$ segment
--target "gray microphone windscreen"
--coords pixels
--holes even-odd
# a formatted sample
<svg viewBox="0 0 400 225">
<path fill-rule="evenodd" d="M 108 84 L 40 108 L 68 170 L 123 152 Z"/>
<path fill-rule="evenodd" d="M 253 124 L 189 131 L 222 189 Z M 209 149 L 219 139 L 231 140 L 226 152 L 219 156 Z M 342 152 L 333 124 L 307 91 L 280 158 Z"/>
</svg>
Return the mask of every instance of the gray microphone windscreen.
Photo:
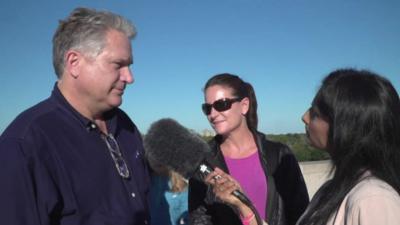
<svg viewBox="0 0 400 225">
<path fill-rule="evenodd" d="M 189 178 L 194 175 L 200 164 L 206 157 L 206 156 L 210 151 L 209 145 L 196 133 L 186 128 L 173 119 L 166 118 L 157 121 L 152 124 L 144 138 L 144 146 L 147 158 L 151 161 L 156 162 L 173 170 L 185 177 Z"/>
</svg>

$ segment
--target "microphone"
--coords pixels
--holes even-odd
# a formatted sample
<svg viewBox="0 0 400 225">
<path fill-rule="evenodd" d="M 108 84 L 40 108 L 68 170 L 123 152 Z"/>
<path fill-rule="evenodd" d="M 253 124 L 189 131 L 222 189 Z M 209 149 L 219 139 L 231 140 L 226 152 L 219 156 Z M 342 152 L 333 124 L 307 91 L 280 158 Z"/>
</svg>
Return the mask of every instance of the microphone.
<svg viewBox="0 0 400 225">
<path fill-rule="evenodd" d="M 199 137 L 199 135 L 187 129 L 174 120 L 169 118 L 165 118 L 155 122 L 151 125 L 147 133 L 144 137 L 143 143 L 148 160 L 166 166 L 180 174 L 186 178 L 189 178 L 195 175 L 199 165 L 204 161 L 207 154 L 211 152 L 208 144 Z"/>
<path fill-rule="evenodd" d="M 198 173 L 205 177 L 214 170 L 211 162 L 207 159 L 211 152 L 209 145 L 197 134 L 181 125 L 173 119 L 166 118 L 155 122 L 151 125 L 146 135 L 145 135 L 143 143 L 148 160 L 165 166 L 177 172 L 186 178 L 190 178 L 194 176 Z M 252 205 L 251 201 L 243 193 L 238 190 L 236 190 L 231 193 L 248 206 Z M 221 179 L 217 175 L 214 179 Z"/>
</svg>

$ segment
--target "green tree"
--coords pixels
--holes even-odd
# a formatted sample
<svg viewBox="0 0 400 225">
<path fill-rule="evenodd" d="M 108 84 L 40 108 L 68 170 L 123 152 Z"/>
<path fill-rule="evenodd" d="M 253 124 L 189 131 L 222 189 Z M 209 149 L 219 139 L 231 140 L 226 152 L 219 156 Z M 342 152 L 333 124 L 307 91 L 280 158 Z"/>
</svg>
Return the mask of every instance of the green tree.
<svg viewBox="0 0 400 225">
<path fill-rule="evenodd" d="M 326 160 L 330 158 L 328 153 L 322 150 L 317 149 L 309 145 L 307 139 L 306 135 L 303 133 L 289 133 L 288 134 L 270 135 L 272 134 L 266 136 L 270 140 L 283 143 L 289 146 L 294 153 L 298 161 L 309 161 Z M 208 142 L 214 137 L 212 136 L 202 136 L 203 139 Z"/>
</svg>

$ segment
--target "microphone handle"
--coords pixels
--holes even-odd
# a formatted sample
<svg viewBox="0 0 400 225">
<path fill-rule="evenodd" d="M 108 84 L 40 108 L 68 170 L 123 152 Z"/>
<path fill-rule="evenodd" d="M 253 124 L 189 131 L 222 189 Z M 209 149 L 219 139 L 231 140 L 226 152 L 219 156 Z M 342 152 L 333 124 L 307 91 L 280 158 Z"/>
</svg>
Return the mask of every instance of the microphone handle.
<svg viewBox="0 0 400 225">
<path fill-rule="evenodd" d="M 250 207 L 251 207 L 252 203 L 251 201 L 245 194 L 238 190 L 235 190 L 231 193 L 236 197 L 243 203 Z"/>
</svg>

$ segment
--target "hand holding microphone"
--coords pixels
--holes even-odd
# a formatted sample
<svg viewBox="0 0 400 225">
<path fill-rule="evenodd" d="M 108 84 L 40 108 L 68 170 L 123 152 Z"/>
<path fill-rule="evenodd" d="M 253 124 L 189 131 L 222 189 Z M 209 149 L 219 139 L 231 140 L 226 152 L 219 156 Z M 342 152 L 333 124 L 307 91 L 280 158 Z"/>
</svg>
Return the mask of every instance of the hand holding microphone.
<svg viewBox="0 0 400 225">
<path fill-rule="evenodd" d="M 231 205 L 237 208 L 241 218 L 243 224 L 248 225 L 253 225 L 261 224 L 261 221 L 256 221 L 260 218 L 256 218 L 256 216 L 252 208 L 237 197 L 234 193 L 237 192 L 243 193 L 242 189 L 240 185 L 234 178 L 227 174 L 219 168 L 215 168 L 205 179 L 204 181 L 209 184 L 212 185 L 214 194 L 222 201 Z"/>
<path fill-rule="evenodd" d="M 232 205 L 237 206 L 241 204 L 241 202 L 238 198 L 231 194 L 235 191 L 241 191 L 242 193 L 242 189 L 236 180 L 229 175 L 224 172 L 220 169 L 219 168 L 215 168 L 215 170 L 208 175 L 205 179 L 204 181 L 209 184 L 212 185 L 214 194 L 221 200 L 226 203 L 228 203 Z"/>
</svg>

